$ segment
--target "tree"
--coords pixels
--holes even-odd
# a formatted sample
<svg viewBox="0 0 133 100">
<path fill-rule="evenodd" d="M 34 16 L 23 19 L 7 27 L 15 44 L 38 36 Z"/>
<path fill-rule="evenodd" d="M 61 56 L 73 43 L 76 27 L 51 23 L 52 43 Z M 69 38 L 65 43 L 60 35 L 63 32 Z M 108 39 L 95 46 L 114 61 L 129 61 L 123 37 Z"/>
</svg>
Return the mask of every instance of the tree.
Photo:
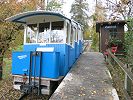
<svg viewBox="0 0 133 100">
<path fill-rule="evenodd" d="M 99 0 L 100 1 L 96 1 L 95 11 L 93 15 L 91 17 L 93 20 L 93 25 L 91 29 L 92 31 L 92 44 L 91 48 L 95 51 L 98 51 L 99 41 L 99 37 L 98 33 L 95 32 L 96 28 L 96 22 L 102 21 L 106 21 L 107 20 L 106 9 L 102 4 L 103 3 Z"/>
<path fill-rule="evenodd" d="M 92 37 L 92 43 L 91 47 L 94 51 L 98 51 L 99 49 L 98 50 L 99 46 L 99 35 L 100 34 L 96 33 L 95 29 L 96 31 L 96 26 L 94 25 L 91 30 L 92 30 L 92 34 L 93 32 Z"/>
<path fill-rule="evenodd" d="M 124 45 L 125 43 L 125 48 L 127 60 L 127 62 L 133 64 L 133 18 L 129 18 L 127 22 L 128 31 L 126 32 L 125 33 L 125 42 Z"/>
<path fill-rule="evenodd" d="M 4 1 L 0 1 L 0 8 L 1 6 L 0 11 L 0 79 L 2 79 L 2 72 L 3 60 L 5 53 L 8 49 L 15 39 L 17 36 L 19 32 L 20 34 L 20 27 L 22 27 L 22 25 L 13 23 L 5 22 L 5 20 L 6 18 L 11 16 L 17 13 L 25 11 L 30 10 L 36 9 L 36 0 L 23 0 L 20 2 L 19 2 L 16 0 L 2 0 Z"/>
<path fill-rule="evenodd" d="M 49 2 L 46 8 L 46 10 L 51 11 L 57 11 L 61 8 L 62 4 L 54 0 L 53 0 Z"/>
<path fill-rule="evenodd" d="M 115 0 L 115 2 L 113 2 L 110 0 L 106 0 L 106 5 L 107 3 L 106 8 L 109 10 L 107 11 L 111 11 L 111 13 L 109 17 L 111 19 L 112 17 L 113 20 L 120 19 L 124 18 L 126 20 L 131 17 L 133 17 L 133 0 Z"/>
<path fill-rule="evenodd" d="M 88 27 L 88 21 L 89 17 L 87 13 L 89 9 L 88 8 L 88 4 L 86 0 L 74 0 L 76 1 L 72 4 L 70 13 L 73 15 L 71 16 L 72 18 L 73 19 L 78 22 L 82 25 L 84 26 L 84 30 L 86 30 Z"/>
<path fill-rule="evenodd" d="M 107 16 L 106 12 L 107 12 L 105 7 L 103 6 L 101 1 L 100 0 L 96 2 L 95 11 L 93 15 L 92 16 L 94 23 L 94 25 L 96 21 L 106 21 L 107 20 Z"/>
</svg>

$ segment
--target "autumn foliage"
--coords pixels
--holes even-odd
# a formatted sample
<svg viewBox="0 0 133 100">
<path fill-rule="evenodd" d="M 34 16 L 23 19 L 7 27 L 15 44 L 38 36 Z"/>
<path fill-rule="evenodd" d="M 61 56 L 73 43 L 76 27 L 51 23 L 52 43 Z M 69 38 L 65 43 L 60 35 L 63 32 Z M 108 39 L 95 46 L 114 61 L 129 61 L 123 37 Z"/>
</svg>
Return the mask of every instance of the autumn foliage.
<svg viewBox="0 0 133 100">
<path fill-rule="evenodd" d="M 5 54 L 5 53 L 9 48 L 10 46 L 15 44 L 14 41 L 19 35 L 21 33 L 20 28 L 22 28 L 22 25 L 13 23 L 6 22 L 5 19 L 11 16 L 21 12 L 32 10 L 36 10 L 37 7 L 43 8 L 45 6 L 41 5 L 42 0 L 1 0 L 0 3 L 0 79 L 2 79 L 2 70 L 3 58 Z M 21 42 L 23 41 L 18 41 Z M 21 36 L 20 38 L 22 38 Z"/>
</svg>

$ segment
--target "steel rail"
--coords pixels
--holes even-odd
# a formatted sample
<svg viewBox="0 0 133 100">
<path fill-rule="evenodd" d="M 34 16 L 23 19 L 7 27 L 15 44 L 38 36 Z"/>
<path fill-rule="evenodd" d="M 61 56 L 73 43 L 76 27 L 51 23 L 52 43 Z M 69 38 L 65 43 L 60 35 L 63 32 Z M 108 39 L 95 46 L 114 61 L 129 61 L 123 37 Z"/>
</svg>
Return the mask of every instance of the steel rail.
<svg viewBox="0 0 133 100">
<path fill-rule="evenodd" d="M 30 95 L 25 93 L 23 94 L 22 94 L 20 98 L 17 100 L 22 100 L 28 95 Z"/>
<path fill-rule="evenodd" d="M 89 45 L 89 41 L 85 42 L 83 42 L 83 46 L 86 46 L 84 47 L 82 52 L 84 52 Z M 84 44 L 87 43 L 86 45 Z"/>
</svg>

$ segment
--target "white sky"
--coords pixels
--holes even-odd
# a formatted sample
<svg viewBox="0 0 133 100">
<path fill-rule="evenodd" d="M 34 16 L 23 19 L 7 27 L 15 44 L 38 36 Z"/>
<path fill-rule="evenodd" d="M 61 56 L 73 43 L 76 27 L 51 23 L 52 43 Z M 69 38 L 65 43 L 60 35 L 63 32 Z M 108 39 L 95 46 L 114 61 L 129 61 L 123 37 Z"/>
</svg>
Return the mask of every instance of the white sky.
<svg viewBox="0 0 133 100">
<path fill-rule="evenodd" d="M 74 1 L 75 0 L 64 0 L 63 8 L 63 12 L 66 16 L 70 17 L 70 13 L 69 13 L 71 9 L 71 6 Z"/>
</svg>

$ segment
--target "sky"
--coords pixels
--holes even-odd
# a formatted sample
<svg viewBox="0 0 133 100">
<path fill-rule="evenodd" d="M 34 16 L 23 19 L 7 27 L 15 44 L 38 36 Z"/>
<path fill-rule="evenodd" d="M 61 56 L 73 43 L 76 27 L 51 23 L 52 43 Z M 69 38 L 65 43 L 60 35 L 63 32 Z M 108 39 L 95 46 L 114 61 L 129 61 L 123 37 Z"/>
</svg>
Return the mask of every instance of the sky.
<svg viewBox="0 0 133 100">
<path fill-rule="evenodd" d="M 74 1 L 75 0 L 64 0 L 63 8 L 63 12 L 66 16 L 70 17 L 70 12 L 69 14 L 71 7 L 71 6 Z"/>
</svg>

